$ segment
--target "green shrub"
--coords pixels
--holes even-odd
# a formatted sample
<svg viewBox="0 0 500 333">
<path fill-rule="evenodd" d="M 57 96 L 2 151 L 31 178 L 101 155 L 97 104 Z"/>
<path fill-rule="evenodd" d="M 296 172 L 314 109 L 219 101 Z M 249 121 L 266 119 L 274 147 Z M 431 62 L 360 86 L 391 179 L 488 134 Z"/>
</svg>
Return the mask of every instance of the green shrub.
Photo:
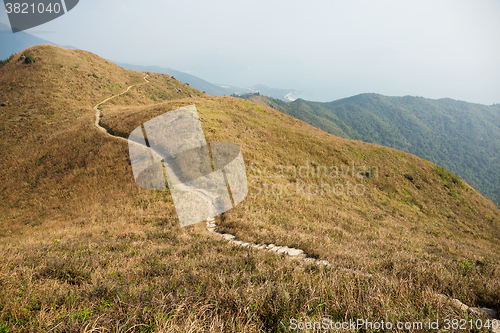
<svg viewBox="0 0 500 333">
<path fill-rule="evenodd" d="M 436 171 L 437 173 L 440 177 L 441 178 L 444 185 L 449 188 L 450 187 L 450 183 L 452 183 L 462 188 L 464 188 L 465 187 L 461 179 L 456 176 L 442 167 L 438 166 L 437 165 Z"/>
<path fill-rule="evenodd" d="M 30 55 L 26 57 L 25 62 L 29 64 L 30 63 L 35 63 L 36 61 L 36 59 L 31 55 Z"/>
<path fill-rule="evenodd" d="M 1 106 L 6 106 L 8 105 L 4 102 L 3 101 L 0 105 Z"/>
<path fill-rule="evenodd" d="M 409 181 L 413 183 L 414 181 L 414 179 L 412 175 L 408 174 L 404 174 L 404 177 L 409 180 Z"/>
</svg>

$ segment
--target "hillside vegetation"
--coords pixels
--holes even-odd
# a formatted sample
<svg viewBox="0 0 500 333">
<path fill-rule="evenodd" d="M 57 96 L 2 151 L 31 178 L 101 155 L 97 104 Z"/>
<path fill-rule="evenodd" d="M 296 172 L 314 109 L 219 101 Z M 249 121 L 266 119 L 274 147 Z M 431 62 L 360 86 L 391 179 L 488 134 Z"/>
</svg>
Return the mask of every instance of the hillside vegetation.
<svg viewBox="0 0 500 333">
<path fill-rule="evenodd" d="M 144 121 L 179 107 L 196 104 L 207 141 L 232 142 L 241 146 L 247 170 L 249 195 L 240 205 L 217 218 L 218 228 L 243 240 L 301 248 L 311 257 L 326 259 L 339 268 L 323 267 L 267 252 L 231 246 L 217 236 L 208 232 L 203 223 L 180 228 L 169 190 L 141 190 L 134 183 L 126 142 L 106 135 L 94 127 L 94 105 L 132 84 L 143 83 L 144 73 L 125 70 L 88 52 L 45 45 L 22 51 L 36 58 L 35 64 L 20 63 L 18 54 L 0 69 L 0 100 L 7 104 L 0 109 L 1 160 L 0 271 L 0 329 L 4 331 L 75 331 L 105 329 L 113 331 L 232 332 L 290 332 L 290 319 L 347 321 L 365 318 L 374 321 L 424 321 L 436 319 L 479 318 L 476 314 L 462 312 L 434 295 L 438 293 L 455 298 L 471 306 L 483 306 L 500 310 L 500 212 L 497 206 L 450 172 L 414 155 L 378 145 L 349 140 L 326 133 L 270 107 L 232 97 L 210 97 L 165 75 L 149 74 L 150 83 L 139 85 L 102 106 L 102 125 L 112 134 L 125 137 Z M 295 169 L 308 171 L 300 174 L 281 172 Z M 325 192 L 329 188 L 343 188 L 343 192 Z"/>
<path fill-rule="evenodd" d="M 327 132 L 347 138 L 384 145 L 414 154 L 444 167 L 464 179 L 485 195 L 500 205 L 500 105 L 487 106 L 448 99 L 433 100 L 420 97 L 391 97 L 375 94 L 363 94 L 327 103 L 311 102 L 299 99 L 294 102 L 285 102 L 272 98 L 254 95 L 243 95 L 246 99 L 254 100 L 291 115 Z"/>
</svg>

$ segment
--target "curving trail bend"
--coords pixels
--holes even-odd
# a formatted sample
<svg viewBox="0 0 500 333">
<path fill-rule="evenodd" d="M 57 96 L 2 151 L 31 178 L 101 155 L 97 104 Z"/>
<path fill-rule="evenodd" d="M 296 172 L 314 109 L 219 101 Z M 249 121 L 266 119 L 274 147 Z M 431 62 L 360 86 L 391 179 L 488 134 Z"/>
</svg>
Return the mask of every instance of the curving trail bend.
<svg viewBox="0 0 500 333">
<path fill-rule="evenodd" d="M 148 79 L 147 81 L 148 74 L 145 74 L 147 75 L 143 78 L 146 82 L 133 85 L 129 86 L 126 90 L 119 94 L 115 95 L 112 96 L 95 105 L 93 108 L 96 112 L 95 121 L 94 125 L 100 130 L 105 133 L 113 137 L 121 139 L 128 141 L 127 139 L 122 137 L 114 136 L 108 133 L 106 129 L 101 126 L 100 125 L 100 111 L 98 108 L 100 105 L 114 98 L 122 95 L 128 92 L 132 87 L 149 83 Z"/>
<path fill-rule="evenodd" d="M 365 276 L 374 276 L 371 274 L 335 265 L 325 260 L 321 260 L 309 257 L 300 249 L 290 248 L 286 246 L 277 246 L 273 244 L 258 244 L 241 241 L 236 239 L 234 235 L 219 232 L 217 228 L 216 222 L 214 217 L 208 217 L 206 223 L 208 231 L 216 234 L 227 240 L 229 244 L 243 247 L 252 248 L 258 250 L 265 250 L 276 253 L 303 260 L 305 263 L 316 264 L 333 268 L 334 269 L 345 271 Z M 500 319 L 496 311 L 492 309 L 484 308 L 469 307 L 458 300 L 436 293 L 436 297 L 444 302 L 448 303 L 458 310 L 469 312 L 476 315 L 489 317 L 495 319 Z M 112 135 L 104 128 L 100 124 L 100 110 L 97 108 L 102 104 L 114 98 L 122 95 L 126 93 L 133 87 L 149 83 L 147 79 L 148 74 L 143 78 L 146 82 L 129 86 L 126 90 L 119 94 L 110 97 L 95 105 L 93 108 L 96 112 L 94 125 L 104 133 L 112 137 L 129 142 L 127 138 Z M 209 206 L 212 201 L 212 197 L 200 190 L 193 190 L 204 198 Z M 492 329 L 492 333 L 500 333 L 500 329 Z M 153 150 L 153 152 L 160 157 L 162 156 Z M 184 186 L 179 181 L 178 186 Z M 168 166 L 164 164 L 166 168 Z"/>
</svg>

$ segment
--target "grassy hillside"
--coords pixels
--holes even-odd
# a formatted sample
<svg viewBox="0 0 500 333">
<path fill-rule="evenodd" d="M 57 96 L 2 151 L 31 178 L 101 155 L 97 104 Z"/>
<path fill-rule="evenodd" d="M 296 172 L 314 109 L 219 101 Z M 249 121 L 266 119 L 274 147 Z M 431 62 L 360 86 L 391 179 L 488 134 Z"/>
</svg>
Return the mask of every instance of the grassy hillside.
<svg viewBox="0 0 500 333">
<path fill-rule="evenodd" d="M 488 197 L 500 205 L 500 109 L 498 105 L 488 106 L 447 99 L 434 100 L 417 97 L 390 97 L 374 94 L 363 94 L 328 103 L 311 102 L 300 100 L 290 103 L 266 97 L 245 94 L 246 98 L 264 103 L 333 134 L 352 139 L 384 145 L 411 153 L 443 166 L 464 179 Z"/>
<path fill-rule="evenodd" d="M 143 84 L 103 105 L 101 124 L 111 132 L 124 137 L 143 122 L 170 110 L 196 103 L 207 141 L 229 141 L 241 146 L 247 169 L 249 195 L 241 204 L 218 218 L 219 228 L 243 240 L 301 248 L 310 256 L 325 259 L 337 265 L 339 269 L 309 264 L 272 253 L 231 246 L 206 230 L 203 223 L 180 229 L 169 191 L 139 189 L 134 183 L 126 142 L 105 135 L 93 126 L 95 104 L 131 84 L 143 82 L 141 73 L 122 69 L 90 53 L 40 45 L 25 51 L 37 59 L 34 64 L 23 64 L 15 58 L 0 68 L 0 100 L 7 102 L 1 109 L 1 185 L 0 246 L 0 328 L 5 331 L 77 331 L 106 328 L 112 331 L 239 332 L 290 332 L 289 319 L 328 318 L 334 321 L 357 319 L 404 321 L 479 317 L 456 309 L 434 295 L 439 292 L 473 306 L 484 306 L 500 310 L 500 212 L 496 206 L 449 172 L 415 156 L 394 149 L 336 137 L 271 108 L 232 97 L 210 97 L 165 75 L 151 75 L 149 84 Z M 303 173 L 280 175 L 281 166 L 288 171 L 298 169 Z M 343 190 L 326 193 L 327 186 Z M 330 168 L 326 176 L 321 166 Z"/>
</svg>

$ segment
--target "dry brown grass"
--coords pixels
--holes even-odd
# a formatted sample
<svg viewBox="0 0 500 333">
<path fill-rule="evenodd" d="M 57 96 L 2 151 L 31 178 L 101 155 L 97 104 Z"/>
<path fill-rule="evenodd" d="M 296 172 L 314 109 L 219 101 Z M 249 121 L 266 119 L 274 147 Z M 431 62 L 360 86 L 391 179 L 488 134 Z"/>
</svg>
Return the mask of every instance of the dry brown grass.
<svg viewBox="0 0 500 333">
<path fill-rule="evenodd" d="M 77 331 L 105 328 L 111 331 L 232 332 L 289 332 L 290 318 L 330 318 L 337 321 L 361 318 L 405 321 L 469 317 L 432 296 L 437 292 L 454 297 L 469 305 L 487 306 L 500 310 L 500 286 L 499 239 L 500 213 L 495 205 L 431 163 L 389 148 L 338 138 L 260 104 L 264 113 L 234 97 L 211 98 L 164 75 L 152 75 L 151 84 L 143 85 L 103 106 L 102 125 L 116 135 L 125 136 L 142 122 L 181 106 L 196 104 L 208 141 L 232 141 L 242 148 L 249 180 L 285 185 L 299 181 L 309 185 L 320 180 L 258 176 L 249 166 L 254 162 L 274 166 L 305 165 L 306 161 L 328 166 L 366 165 L 379 167 L 379 177 L 347 177 L 351 183 L 366 185 L 365 196 L 316 196 L 308 200 L 307 195 L 256 195 L 252 187 L 246 200 L 218 221 L 221 228 L 243 240 L 302 248 L 310 255 L 328 260 L 340 266 L 373 273 L 372 277 L 311 265 L 269 253 L 234 247 L 208 233 L 202 224 L 180 229 L 169 191 L 140 190 L 133 181 L 126 143 L 107 136 L 94 128 L 92 105 L 142 79 L 142 73 L 123 70 L 89 53 L 46 46 L 28 49 L 38 60 L 33 66 L 12 62 L 0 68 L 1 99 L 10 102 L 0 111 L 2 165 L 0 230 L 2 262 L 0 272 L 0 331 Z"/>
</svg>

